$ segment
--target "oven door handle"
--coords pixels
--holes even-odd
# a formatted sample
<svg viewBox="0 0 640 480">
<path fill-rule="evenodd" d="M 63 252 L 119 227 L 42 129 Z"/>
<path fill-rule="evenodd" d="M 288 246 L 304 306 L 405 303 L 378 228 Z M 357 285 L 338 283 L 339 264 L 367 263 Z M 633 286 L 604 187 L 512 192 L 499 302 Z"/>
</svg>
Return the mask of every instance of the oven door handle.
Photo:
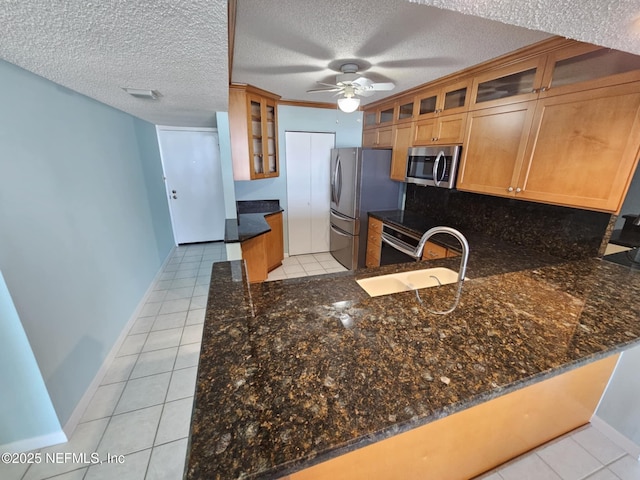
<svg viewBox="0 0 640 480">
<path fill-rule="evenodd" d="M 383 232 L 381 236 L 381 240 L 393 248 L 405 254 L 410 256 L 415 259 L 416 258 L 414 249 L 408 247 L 408 245 L 392 236 L 389 235 Z"/>
</svg>

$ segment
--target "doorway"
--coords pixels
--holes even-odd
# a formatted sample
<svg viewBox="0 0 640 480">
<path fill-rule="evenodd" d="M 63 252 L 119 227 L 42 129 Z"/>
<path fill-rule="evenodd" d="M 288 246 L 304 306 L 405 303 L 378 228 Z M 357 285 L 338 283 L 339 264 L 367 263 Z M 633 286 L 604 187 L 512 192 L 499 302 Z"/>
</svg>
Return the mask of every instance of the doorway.
<svg viewBox="0 0 640 480">
<path fill-rule="evenodd" d="M 224 195 L 222 185 L 222 175 L 217 131 L 213 129 L 188 129 L 173 127 L 157 127 L 157 132 L 167 191 L 174 236 L 177 244 L 182 244 L 223 240 L 225 224 Z"/>
<path fill-rule="evenodd" d="M 288 239 L 289 255 L 297 255 L 329 251 L 330 213 L 330 150 L 335 147 L 335 133 L 297 132 L 286 131 L 285 136 L 286 168 L 287 177 Z"/>
</svg>

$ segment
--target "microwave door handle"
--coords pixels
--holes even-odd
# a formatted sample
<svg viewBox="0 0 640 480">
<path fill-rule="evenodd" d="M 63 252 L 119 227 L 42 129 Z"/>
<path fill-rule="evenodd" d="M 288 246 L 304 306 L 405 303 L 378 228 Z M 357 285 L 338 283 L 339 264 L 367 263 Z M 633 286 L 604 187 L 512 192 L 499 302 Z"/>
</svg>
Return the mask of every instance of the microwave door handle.
<svg viewBox="0 0 640 480">
<path fill-rule="evenodd" d="M 442 177 L 438 180 L 438 184 L 444 179 L 447 173 L 448 169 L 447 162 L 447 158 L 444 152 L 442 150 L 440 153 L 444 166 L 444 167 L 442 171 Z"/>
<path fill-rule="evenodd" d="M 440 180 L 438 180 L 438 165 L 440 164 L 440 160 L 443 156 L 444 158 L 444 153 L 441 149 L 436 158 L 435 162 L 433 162 L 433 171 L 431 172 L 433 175 L 433 181 L 436 185 L 436 187 L 440 187 Z"/>
</svg>

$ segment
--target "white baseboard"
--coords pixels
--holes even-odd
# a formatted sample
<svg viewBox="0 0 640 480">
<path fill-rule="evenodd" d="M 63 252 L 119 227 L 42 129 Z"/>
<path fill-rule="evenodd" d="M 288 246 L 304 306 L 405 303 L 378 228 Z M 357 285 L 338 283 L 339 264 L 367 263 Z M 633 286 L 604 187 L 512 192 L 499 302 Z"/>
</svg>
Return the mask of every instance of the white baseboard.
<svg viewBox="0 0 640 480">
<path fill-rule="evenodd" d="M 85 411 L 102 381 L 106 373 L 121 347 L 152 291 L 155 285 L 176 248 L 175 245 L 166 257 L 144 295 L 133 313 L 122 330 L 91 383 L 74 409 L 69 419 L 63 427 L 64 432 L 68 438 L 70 438 L 81 419 Z"/>
<path fill-rule="evenodd" d="M 602 419 L 594 414 L 591 419 L 591 425 L 634 458 L 640 461 L 640 446 L 636 444 L 631 440 L 618 431 Z"/>
<path fill-rule="evenodd" d="M 0 445 L 0 452 L 19 453 L 35 450 L 49 446 L 67 442 L 68 438 L 63 430 L 59 430 L 59 431 L 45 435 L 43 435 L 9 443 L 8 444 Z"/>
</svg>

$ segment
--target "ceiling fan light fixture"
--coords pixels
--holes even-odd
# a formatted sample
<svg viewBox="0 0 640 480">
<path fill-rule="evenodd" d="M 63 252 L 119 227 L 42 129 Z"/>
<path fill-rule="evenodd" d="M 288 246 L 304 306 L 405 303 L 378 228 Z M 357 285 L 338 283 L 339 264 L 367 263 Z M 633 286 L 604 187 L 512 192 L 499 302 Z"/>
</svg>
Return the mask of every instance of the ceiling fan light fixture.
<svg viewBox="0 0 640 480">
<path fill-rule="evenodd" d="M 337 103 L 340 110 L 346 113 L 351 113 L 357 110 L 360 104 L 360 99 L 355 97 L 344 97 L 338 99 Z"/>
</svg>

